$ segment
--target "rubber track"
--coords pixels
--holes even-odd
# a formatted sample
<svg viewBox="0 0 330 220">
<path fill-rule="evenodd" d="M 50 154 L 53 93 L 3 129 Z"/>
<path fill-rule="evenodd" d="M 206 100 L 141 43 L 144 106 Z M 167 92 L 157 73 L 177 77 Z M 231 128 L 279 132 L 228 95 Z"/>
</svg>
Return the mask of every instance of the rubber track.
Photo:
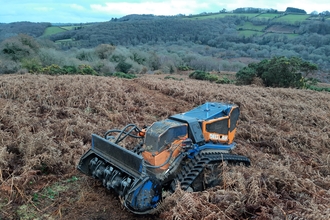
<svg viewBox="0 0 330 220">
<path fill-rule="evenodd" d="M 187 164 L 183 166 L 181 171 L 177 176 L 176 180 L 180 182 L 181 184 L 181 188 L 184 190 L 188 189 L 188 188 L 194 181 L 203 170 L 206 164 L 217 162 L 220 163 L 226 161 L 232 163 L 243 163 L 247 166 L 251 165 L 250 164 L 250 160 L 247 157 L 238 155 L 217 152 L 215 151 L 208 151 L 206 152 L 200 152 L 199 154 L 195 155 L 193 159 Z"/>
</svg>

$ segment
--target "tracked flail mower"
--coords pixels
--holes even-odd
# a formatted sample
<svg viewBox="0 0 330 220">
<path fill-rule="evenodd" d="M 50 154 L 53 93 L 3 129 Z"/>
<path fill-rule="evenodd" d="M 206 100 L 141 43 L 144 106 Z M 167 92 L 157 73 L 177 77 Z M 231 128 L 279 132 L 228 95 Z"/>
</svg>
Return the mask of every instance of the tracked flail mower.
<svg viewBox="0 0 330 220">
<path fill-rule="evenodd" d="M 183 190 L 192 191 L 200 191 L 220 183 L 217 167 L 224 162 L 234 164 L 250 165 L 250 160 L 244 156 L 231 154 L 231 150 L 235 148 L 234 138 L 236 131 L 236 127 L 240 112 L 239 107 L 234 104 L 208 102 L 184 113 L 174 115 L 162 121 L 154 122 L 151 126 L 140 129 L 135 124 L 129 124 L 120 130 L 116 129 L 107 131 L 103 137 L 93 134 L 91 148 L 81 157 L 78 167 L 80 171 L 101 181 L 105 187 L 118 193 L 124 206 L 133 213 L 144 214 L 151 213 L 162 199 L 165 191 L 173 192 L 178 184 Z M 126 138 L 133 138 L 140 141 L 132 150 L 126 149 L 122 144 Z"/>
</svg>

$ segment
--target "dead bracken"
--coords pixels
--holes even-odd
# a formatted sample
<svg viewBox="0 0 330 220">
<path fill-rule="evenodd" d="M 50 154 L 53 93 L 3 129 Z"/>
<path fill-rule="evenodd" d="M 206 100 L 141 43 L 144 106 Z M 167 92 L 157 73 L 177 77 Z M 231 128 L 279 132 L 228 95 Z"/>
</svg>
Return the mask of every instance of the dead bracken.
<svg viewBox="0 0 330 220">
<path fill-rule="evenodd" d="M 193 80 L 184 75 L 175 76 L 184 80 L 165 79 L 163 75 L 144 75 L 132 80 L 92 76 L 54 76 L 26 74 L 22 75 L 1 75 L 0 83 L 0 219 L 109 219 L 110 215 L 114 219 L 330 219 L 330 93 L 305 90 L 226 85 Z M 76 168 L 80 156 L 89 148 L 92 133 L 102 134 L 110 128 L 119 127 L 133 122 L 141 127 L 174 114 L 186 111 L 207 101 L 229 102 L 238 104 L 241 110 L 236 139 L 237 144 L 236 153 L 247 156 L 251 159 L 251 167 L 223 167 L 223 185 L 198 193 L 190 193 L 178 190 L 163 201 L 154 215 L 137 216 L 123 210 L 115 193 L 106 190 L 96 181 L 79 173 Z"/>
</svg>

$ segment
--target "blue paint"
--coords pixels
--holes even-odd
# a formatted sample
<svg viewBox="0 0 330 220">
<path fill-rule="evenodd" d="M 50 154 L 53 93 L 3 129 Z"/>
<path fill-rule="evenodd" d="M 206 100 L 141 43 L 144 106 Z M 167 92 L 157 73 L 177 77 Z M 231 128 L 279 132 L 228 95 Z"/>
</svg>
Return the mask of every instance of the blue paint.
<svg viewBox="0 0 330 220">
<path fill-rule="evenodd" d="M 207 143 L 199 147 L 200 152 L 202 150 L 210 149 L 223 150 L 227 151 L 231 150 L 235 147 L 236 143 L 233 143 L 229 145 L 217 144 L 209 143 Z"/>
<path fill-rule="evenodd" d="M 156 206 L 157 201 L 158 203 L 159 199 L 159 196 L 155 196 L 152 198 L 152 202 L 155 203 L 154 207 L 155 206 Z"/>
<path fill-rule="evenodd" d="M 147 180 L 147 181 L 143 183 L 142 182 L 140 187 L 139 187 L 134 191 L 132 200 L 131 205 L 135 210 L 148 209 L 155 208 L 160 199 L 159 191 L 157 189 L 158 185 L 153 183 L 151 180 Z M 153 195 L 153 196 L 150 195 L 154 194 Z"/>
<path fill-rule="evenodd" d="M 195 144 L 193 149 L 188 150 L 188 154 L 187 157 L 191 159 L 201 151 L 206 150 L 210 150 L 208 149 L 215 150 L 220 150 L 227 151 L 231 150 L 235 147 L 236 143 L 233 143 L 229 145 L 217 144 L 210 143 L 206 143 L 206 144 L 199 146 Z"/>
<path fill-rule="evenodd" d="M 193 118 L 199 119 L 200 120 L 205 121 L 221 117 L 228 116 L 231 110 L 234 105 L 225 103 L 220 103 L 206 102 L 206 103 L 195 108 L 185 113 L 180 114 L 186 116 Z"/>
<path fill-rule="evenodd" d="M 92 135 L 92 139 L 91 148 L 94 149 L 94 139 Z"/>
<path fill-rule="evenodd" d="M 153 203 L 153 207 L 156 207 L 158 202 L 160 201 L 160 197 L 159 193 L 160 195 L 158 188 L 157 190 L 158 186 L 159 185 L 154 184 L 153 187 L 153 191 L 154 189 L 155 194 L 151 201 Z"/>
</svg>

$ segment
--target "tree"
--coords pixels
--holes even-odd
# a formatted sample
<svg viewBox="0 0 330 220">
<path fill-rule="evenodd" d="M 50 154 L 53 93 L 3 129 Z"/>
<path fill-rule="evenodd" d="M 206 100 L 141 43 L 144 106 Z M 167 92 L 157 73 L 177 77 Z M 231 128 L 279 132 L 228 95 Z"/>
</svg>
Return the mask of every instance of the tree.
<svg viewBox="0 0 330 220">
<path fill-rule="evenodd" d="M 152 70 L 158 70 L 161 66 L 160 59 L 158 55 L 154 52 L 152 52 L 149 57 L 148 61 L 149 65 Z"/>
<path fill-rule="evenodd" d="M 314 17 L 318 15 L 318 12 L 314 10 L 314 11 L 311 12 L 311 15 Z"/>
<path fill-rule="evenodd" d="M 132 66 L 132 65 L 124 61 L 121 61 L 117 64 L 116 69 L 118 72 L 128 73 L 128 72 Z"/>
<path fill-rule="evenodd" d="M 285 12 L 292 13 L 296 13 L 307 14 L 305 10 L 292 7 L 287 7 L 287 8 Z"/>
<path fill-rule="evenodd" d="M 115 46 L 113 46 L 109 44 L 102 44 L 98 45 L 95 49 L 95 52 L 100 59 L 108 59 L 111 55 L 115 49 Z"/>
<path fill-rule="evenodd" d="M 22 34 L 18 34 L 20 35 L 7 39 L 1 43 L 0 47 L 1 53 L 2 53 L 9 58 L 14 61 L 20 61 L 24 58 L 30 58 L 36 55 L 36 54 L 39 49 L 39 44 L 31 37 L 27 35 Z"/>
<path fill-rule="evenodd" d="M 294 57 L 289 59 L 285 57 L 274 57 L 274 58 L 270 60 L 267 71 L 263 72 L 261 76 L 261 77 L 263 81 L 266 86 L 277 87 L 299 87 L 298 83 L 302 77 L 301 73 L 299 71 L 299 58 Z"/>
<path fill-rule="evenodd" d="M 256 71 L 256 69 L 252 67 L 248 66 L 243 68 L 236 73 L 237 84 L 242 85 L 248 85 L 252 83 L 253 79 L 253 78 L 257 76 Z"/>
<path fill-rule="evenodd" d="M 237 83 L 240 84 L 251 84 L 254 77 L 258 77 L 262 79 L 264 85 L 274 87 L 287 87 L 302 88 L 304 87 L 305 79 L 309 74 L 318 69 L 317 65 L 303 60 L 301 58 L 295 57 L 288 58 L 283 56 L 278 57 L 274 57 L 270 60 L 265 59 L 258 63 L 252 63 L 242 69 L 236 73 Z"/>
</svg>

